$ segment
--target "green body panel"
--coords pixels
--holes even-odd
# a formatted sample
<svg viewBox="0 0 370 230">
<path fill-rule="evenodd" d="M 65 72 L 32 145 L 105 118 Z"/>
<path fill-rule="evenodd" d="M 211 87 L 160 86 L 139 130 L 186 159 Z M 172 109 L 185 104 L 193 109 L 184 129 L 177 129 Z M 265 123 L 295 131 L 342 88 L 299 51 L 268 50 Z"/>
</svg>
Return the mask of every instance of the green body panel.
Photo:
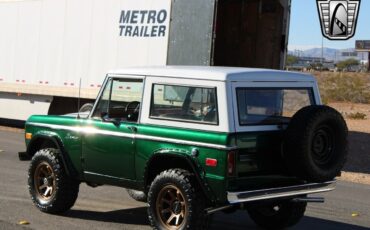
<svg viewBox="0 0 370 230">
<path fill-rule="evenodd" d="M 46 127 L 33 126 L 28 124 L 28 122 L 43 123 L 48 124 L 69 126 L 72 127 L 80 126 L 83 122 L 74 118 L 62 116 L 31 116 L 26 124 L 25 129 L 25 133 L 32 133 L 33 139 L 42 136 L 48 136 L 54 138 L 59 138 L 63 146 L 67 152 L 73 166 L 79 176 L 80 179 L 83 179 L 83 172 L 81 162 L 81 133 L 75 131 L 62 129 L 54 129 Z M 29 140 L 26 140 L 26 145 L 28 146 L 30 142 Z"/>
<path fill-rule="evenodd" d="M 175 153 L 179 155 L 185 155 L 189 157 L 197 168 L 199 174 L 207 185 L 217 200 L 219 199 L 224 201 L 226 193 L 226 169 L 227 151 L 192 145 L 187 145 L 165 142 L 138 139 L 136 142 L 137 151 L 136 162 L 136 174 L 139 181 L 143 179 L 146 164 L 153 154 L 164 152 Z M 159 126 L 138 125 L 137 134 L 166 138 L 175 138 L 181 140 L 185 140 L 213 144 L 229 146 L 229 141 L 228 134 L 224 133 L 217 133 L 197 131 Z M 206 158 L 210 158 L 217 159 L 217 167 L 210 167 L 205 165 Z M 200 156 L 196 157 L 191 155 L 193 149 L 198 150 Z"/>
<path fill-rule="evenodd" d="M 144 179 L 148 164 L 153 156 L 164 154 L 173 154 L 190 160 L 210 196 L 217 204 L 223 204 L 227 202 L 226 195 L 228 191 L 241 191 L 251 189 L 272 187 L 277 184 L 286 184 L 293 183 L 295 179 L 283 175 L 284 171 L 280 153 L 282 132 L 280 131 L 232 133 L 208 132 L 159 126 L 123 122 L 115 124 L 112 122 L 63 116 L 31 116 L 26 124 L 26 132 L 32 133 L 34 138 L 40 135 L 45 135 L 59 139 L 62 144 L 81 180 L 101 184 L 108 184 L 137 189 L 144 189 Z M 222 146 L 237 146 L 236 165 L 236 172 L 234 176 L 227 176 L 227 149 L 218 148 L 211 145 Z M 205 166 L 206 158 L 217 159 L 217 167 Z M 201 146 L 176 142 L 175 140 L 210 144 L 211 146 Z M 198 156 L 191 155 L 194 149 L 198 150 Z M 49 126 L 44 128 L 42 124 Z M 31 123 L 38 123 L 36 126 Z"/>
<path fill-rule="evenodd" d="M 220 202 L 224 202 L 226 198 L 226 186 L 227 182 L 226 173 L 226 169 L 227 151 L 215 148 L 207 147 L 200 147 L 196 145 L 188 145 L 164 141 L 150 140 L 150 136 L 168 139 L 185 140 L 189 141 L 228 146 L 231 140 L 227 133 L 206 132 L 160 126 L 152 126 L 140 124 L 128 123 L 121 123 L 117 126 L 111 122 L 104 122 L 99 120 L 81 119 L 65 116 L 31 116 L 26 124 L 26 132 L 32 133 L 34 138 L 41 135 L 60 139 L 66 152 L 70 158 L 73 166 L 76 170 L 81 180 L 97 183 L 115 185 L 134 188 L 142 188 L 146 168 L 150 158 L 156 154 L 160 154 L 164 153 L 175 154 L 185 157 L 191 160 L 205 184 L 214 197 Z M 106 131 L 118 134 L 123 134 L 132 135 L 132 137 L 126 137 L 83 131 L 83 128 L 94 128 L 100 131 Z M 217 167 L 210 167 L 205 165 L 206 158 L 210 158 L 217 159 Z M 148 137 L 144 139 L 138 138 L 133 138 L 133 133 L 127 126 L 135 126 L 137 130 L 135 134 Z M 191 155 L 192 149 L 197 149 L 200 154 L 196 157 Z M 58 127 L 43 127 L 42 124 L 47 126 L 55 125 Z M 39 123 L 33 126 L 32 123 Z M 28 140 L 25 144 L 29 144 Z"/>
<path fill-rule="evenodd" d="M 104 177 L 96 175 L 85 174 L 85 179 L 96 182 L 104 183 L 106 179 L 110 178 L 113 184 L 116 179 L 121 180 L 131 181 L 136 179 L 135 168 L 135 145 L 134 138 L 130 136 L 125 137 L 123 136 L 105 135 L 104 133 L 83 133 L 82 138 L 82 156 L 84 160 L 84 171 L 90 172 L 101 175 L 109 175 L 109 177 Z M 115 132 L 129 135 L 133 132 L 127 128 L 127 124 L 122 123 L 117 126 L 110 122 L 103 122 L 98 120 L 86 121 L 83 122 L 86 127 L 93 127 L 101 130 Z M 93 181 L 98 179 L 99 181 Z"/>
</svg>

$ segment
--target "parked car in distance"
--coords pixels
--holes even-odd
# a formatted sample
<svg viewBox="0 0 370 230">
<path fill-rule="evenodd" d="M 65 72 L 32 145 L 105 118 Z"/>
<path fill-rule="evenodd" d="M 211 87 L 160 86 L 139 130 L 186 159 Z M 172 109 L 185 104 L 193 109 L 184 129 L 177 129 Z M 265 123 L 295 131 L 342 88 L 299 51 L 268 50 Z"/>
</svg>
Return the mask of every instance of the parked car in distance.
<svg viewBox="0 0 370 230">
<path fill-rule="evenodd" d="M 148 215 L 152 229 L 206 229 L 213 213 L 219 211 L 231 212 L 240 209 L 245 209 L 256 223 L 265 228 L 282 228 L 296 224 L 304 214 L 307 202 L 322 202 L 322 197 L 307 197 L 311 194 L 333 190 L 335 186 L 335 177 L 339 175 L 347 156 L 347 126 L 341 114 L 327 106 L 321 105 L 320 95 L 315 78 L 305 74 L 272 70 L 225 67 L 168 66 L 164 67 L 130 68 L 109 72 L 94 105 L 85 106 L 92 111 L 83 111 L 85 115 L 72 114 L 61 116 L 31 116 L 26 123 L 25 132 L 27 152 L 19 154 L 20 159 L 31 159 L 28 181 L 31 198 L 39 210 L 49 213 L 61 213 L 70 209 L 76 201 L 80 182 L 86 182 L 89 186 L 112 185 L 126 188 L 133 198 L 148 203 Z"/>
</svg>

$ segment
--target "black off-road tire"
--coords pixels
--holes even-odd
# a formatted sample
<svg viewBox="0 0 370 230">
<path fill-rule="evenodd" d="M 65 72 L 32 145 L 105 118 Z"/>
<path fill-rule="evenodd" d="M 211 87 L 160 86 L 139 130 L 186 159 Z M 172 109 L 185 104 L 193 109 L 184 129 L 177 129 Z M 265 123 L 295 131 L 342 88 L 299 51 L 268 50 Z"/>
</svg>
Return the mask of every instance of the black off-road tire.
<svg viewBox="0 0 370 230">
<path fill-rule="evenodd" d="M 142 202 L 147 202 L 147 196 L 144 192 L 136 190 L 128 189 L 126 189 L 128 194 L 129 194 L 130 197 L 137 201 Z"/>
<path fill-rule="evenodd" d="M 36 207 L 43 212 L 55 214 L 63 213 L 70 209 L 74 204 L 78 195 L 80 182 L 68 177 L 66 173 L 63 165 L 59 157 L 59 150 L 51 148 L 42 149 L 35 153 L 31 161 L 28 173 L 28 186 L 31 198 Z M 47 187 L 52 187 L 53 189 L 45 195 Z M 51 185 L 41 189 L 37 189 L 47 185 Z M 42 179 L 38 179 L 43 175 L 46 175 Z"/>
<path fill-rule="evenodd" d="M 251 219 L 259 226 L 266 229 L 283 229 L 294 225 L 298 223 L 300 219 L 304 216 L 304 213 L 306 209 L 307 203 L 305 202 L 293 202 L 288 200 L 286 201 L 279 201 L 278 203 L 264 204 L 258 205 L 256 204 L 246 208 Z"/>
<path fill-rule="evenodd" d="M 341 114 L 331 107 L 319 105 L 305 107 L 298 111 L 292 118 L 286 130 L 283 146 L 283 157 L 287 167 L 291 174 L 308 181 L 317 182 L 322 182 L 331 180 L 340 174 L 340 172 L 343 167 L 347 157 L 347 141 L 348 131 L 346 123 Z"/>
<path fill-rule="evenodd" d="M 206 203 L 205 198 L 198 185 L 193 175 L 187 171 L 182 169 L 170 169 L 160 173 L 152 182 L 148 195 L 148 215 L 151 226 L 156 230 L 173 229 L 177 229 L 182 230 L 186 229 L 199 230 L 207 229 L 211 218 L 205 214 Z M 158 213 L 157 208 L 160 207 L 160 211 L 166 209 L 165 205 L 156 205 L 162 200 L 160 199 L 162 192 L 165 194 L 168 187 L 168 194 L 172 189 L 177 190 L 182 193 L 186 207 L 182 210 L 186 210 L 182 224 L 171 228 L 165 225 L 163 219 L 166 220 L 168 218 L 162 218 Z M 176 212 L 176 203 L 173 202 L 171 206 L 172 206 Z M 176 226 L 176 223 L 172 224 Z"/>
</svg>

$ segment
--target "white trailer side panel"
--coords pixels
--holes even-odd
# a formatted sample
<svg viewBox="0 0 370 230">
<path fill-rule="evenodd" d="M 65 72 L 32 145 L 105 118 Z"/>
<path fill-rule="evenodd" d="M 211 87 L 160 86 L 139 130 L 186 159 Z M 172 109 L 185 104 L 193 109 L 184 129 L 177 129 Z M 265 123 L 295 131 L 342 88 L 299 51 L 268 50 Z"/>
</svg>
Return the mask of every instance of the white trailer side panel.
<svg viewBox="0 0 370 230">
<path fill-rule="evenodd" d="M 89 71 L 87 74 L 87 84 L 91 87 L 102 84 L 101 78 L 93 77 L 98 72 L 100 76 L 104 76 L 106 69 L 113 68 L 118 65 L 117 57 L 120 37 L 118 37 L 118 27 L 119 17 L 112 17 L 109 15 L 116 11 L 116 9 L 120 9 L 121 5 L 119 1 L 115 1 L 114 4 L 106 4 L 105 1 L 96 0 L 92 9 L 94 16 L 92 19 L 92 28 L 91 33 L 93 34 L 91 38 L 90 46 L 95 48 L 90 50 L 90 56 Z M 105 46 L 98 45 L 100 44 L 105 44 Z M 113 33 L 117 36 L 112 36 Z M 110 25 L 116 25 L 114 26 L 108 26 Z"/>
<path fill-rule="evenodd" d="M 4 93 L 0 92 L 0 103 L 1 107 L 0 112 L 1 116 L 0 118 L 5 118 L 15 120 L 19 120 L 24 121 L 30 116 L 29 111 L 35 111 L 34 114 L 47 114 L 49 109 L 50 104 L 52 100 L 52 96 L 30 95 L 18 95 L 11 93 Z"/>
<path fill-rule="evenodd" d="M 3 82 L 20 85 L 19 91 L 22 92 L 22 85 L 29 84 L 36 85 L 42 88 L 50 85 L 64 87 L 78 87 L 79 79 L 82 78 L 83 88 L 96 87 L 101 84 L 106 72 L 110 69 L 114 69 L 129 66 L 160 65 L 166 65 L 171 2 L 170 0 L 71 0 L 42 0 L 0 1 L 0 27 L 2 31 L 0 38 L 0 82 Z M 120 23 L 121 11 L 132 13 L 136 11 L 155 11 L 166 10 L 165 19 L 161 24 L 166 26 L 165 36 L 136 36 L 131 33 L 121 35 L 120 25 L 136 27 L 155 26 L 159 21 L 148 21 L 148 13 L 143 17 L 139 14 L 129 18 L 124 23 Z"/>
<path fill-rule="evenodd" d="M 25 120 L 29 116 L 33 114 L 46 114 L 54 96 L 69 97 L 77 97 L 80 77 L 82 81 L 81 96 L 85 98 L 94 98 L 108 70 L 130 66 L 165 65 L 167 60 L 171 0 L 41 0 L 23 0 L 16 1 L 0 0 L 0 118 Z M 159 27 L 166 29 L 159 35 Z"/>
<path fill-rule="evenodd" d="M 36 75 L 34 75 L 35 81 L 41 87 L 47 87 L 47 85 L 57 85 L 62 86 L 61 82 L 64 77 L 61 72 L 64 68 L 68 68 L 67 66 L 63 66 L 62 60 L 63 54 L 65 35 L 64 37 L 65 29 L 65 13 L 66 1 L 42 1 L 41 23 L 39 45 L 39 58 Z"/>
<path fill-rule="evenodd" d="M 15 48 L 17 43 L 15 38 L 17 37 L 17 26 L 13 26 L 17 24 L 18 14 L 18 6 L 14 4 L 10 3 L 1 3 L 0 8 L 0 28 L 1 33 L 0 38 L 0 85 L 4 82 L 15 82 L 15 78 L 13 81 L 13 76 L 15 57 Z"/>
<path fill-rule="evenodd" d="M 40 29 L 42 8 L 42 2 L 38 1 L 27 1 L 19 5 L 18 12 L 16 41 L 14 66 L 13 79 L 15 79 L 17 83 L 26 84 L 35 84 L 36 80 L 38 61 L 40 40 Z"/>
</svg>

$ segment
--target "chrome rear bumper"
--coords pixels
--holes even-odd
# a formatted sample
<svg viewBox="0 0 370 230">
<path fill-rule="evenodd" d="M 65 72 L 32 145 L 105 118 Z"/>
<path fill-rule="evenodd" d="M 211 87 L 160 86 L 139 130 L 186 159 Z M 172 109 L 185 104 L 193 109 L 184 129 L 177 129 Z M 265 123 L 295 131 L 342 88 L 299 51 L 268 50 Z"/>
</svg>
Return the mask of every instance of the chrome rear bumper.
<svg viewBox="0 0 370 230">
<path fill-rule="evenodd" d="M 310 194 L 330 191 L 334 190 L 336 185 L 336 181 L 329 181 L 322 183 L 312 183 L 292 186 L 272 188 L 268 189 L 254 190 L 249 191 L 231 192 L 227 192 L 227 198 L 230 204 L 234 204 L 253 201 L 273 199 L 279 198 L 292 197 Z"/>
</svg>

